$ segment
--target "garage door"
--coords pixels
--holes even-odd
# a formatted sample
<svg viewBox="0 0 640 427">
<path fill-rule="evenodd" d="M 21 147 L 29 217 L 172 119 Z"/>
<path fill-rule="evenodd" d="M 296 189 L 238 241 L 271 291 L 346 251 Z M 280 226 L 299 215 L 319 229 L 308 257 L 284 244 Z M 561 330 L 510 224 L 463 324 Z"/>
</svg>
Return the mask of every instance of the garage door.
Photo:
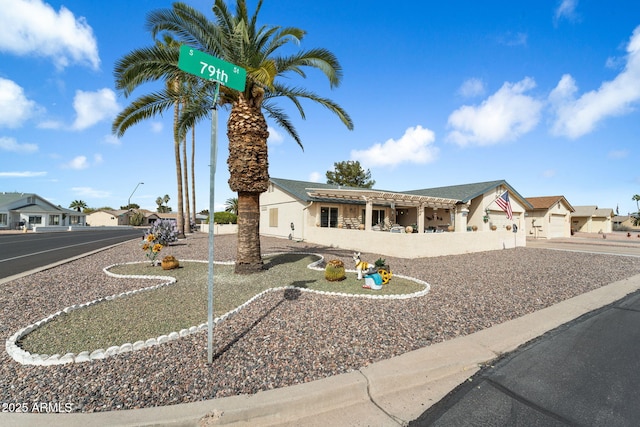
<svg viewBox="0 0 640 427">
<path fill-rule="evenodd" d="M 550 215 L 549 238 L 554 238 L 565 237 L 565 215 Z"/>
</svg>

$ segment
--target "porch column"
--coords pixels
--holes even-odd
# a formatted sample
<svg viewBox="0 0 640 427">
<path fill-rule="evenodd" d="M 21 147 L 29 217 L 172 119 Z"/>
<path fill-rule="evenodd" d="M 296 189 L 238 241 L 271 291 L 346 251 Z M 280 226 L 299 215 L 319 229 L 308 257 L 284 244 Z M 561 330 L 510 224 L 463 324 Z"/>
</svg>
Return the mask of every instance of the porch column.
<svg viewBox="0 0 640 427">
<path fill-rule="evenodd" d="M 424 219 L 424 212 L 426 205 L 423 203 L 418 206 L 417 217 L 417 221 L 418 233 L 424 233 L 425 228 Z"/>
<path fill-rule="evenodd" d="M 365 231 L 372 231 L 372 211 L 373 203 L 372 201 L 365 198 L 366 203 L 365 214 Z"/>
<path fill-rule="evenodd" d="M 460 204 L 455 206 L 455 232 L 467 232 L 467 218 L 469 210 L 468 204 Z"/>
</svg>

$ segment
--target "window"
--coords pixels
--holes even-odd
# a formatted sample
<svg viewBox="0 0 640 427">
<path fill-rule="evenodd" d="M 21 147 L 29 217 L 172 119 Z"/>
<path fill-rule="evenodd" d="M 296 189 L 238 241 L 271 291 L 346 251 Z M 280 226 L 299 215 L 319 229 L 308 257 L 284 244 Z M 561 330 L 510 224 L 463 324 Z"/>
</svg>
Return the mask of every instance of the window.
<svg viewBox="0 0 640 427">
<path fill-rule="evenodd" d="M 371 225 L 374 226 L 378 224 L 384 224 L 385 215 L 385 211 L 383 210 L 378 210 L 374 209 L 373 211 L 372 209 L 372 221 Z M 362 209 L 362 218 L 361 223 L 365 224 L 366 220 L 366 210 Z"/>
<path fill-rule="evenodd" d="M 322 227 L 337 228 L 338 220 L 338 208 L 332 207 L 333 208 L 327 207 L 321 207 L 321 211 L 320 226 Z"/>
<path fill-rule="evenodd" d="M 42 222 L 42 217 L 40 216 L 29 216 L 29 224 L 32 225 L 41 224 Z"/>
<path fill-rule="evenodd" d="M 60 216 L 58 215 L 49 215 L 49 225 L 60 225 Z"/>
<path fill-rule="evenodd" d="M 270 209 L 269 210 L 269 226 L 272 227 L 277 227 L 278 225 L 278 208 L 272 208 Z"/>
<path fill-rule="evenodd" d="M 80 216 L 74 215 L 70 215 L 69 218 L 69 222 L 71 225 L 75 225 L 80 224 Z"/>
<path fill-rule="evenodd" d="M 8 214 L 4 213 L 0 213 L 0 225 L 2 225 L 6 226 L 8 223 Z"/>
</svg>

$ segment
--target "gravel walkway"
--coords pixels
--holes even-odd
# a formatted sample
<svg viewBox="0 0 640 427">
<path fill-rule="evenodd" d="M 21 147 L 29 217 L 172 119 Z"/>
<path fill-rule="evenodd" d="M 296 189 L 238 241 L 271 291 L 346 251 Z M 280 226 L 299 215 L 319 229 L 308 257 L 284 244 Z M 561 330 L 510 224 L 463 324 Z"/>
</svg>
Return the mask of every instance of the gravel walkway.
<svg viewBox="0 0 640 427">
<path fill-rule="evenodd" d="M 640 273 L 640 260 L 633 258 L 528 248 L 415 260 L 385 257 L 394 272 L 418 278 L 431 284 L 431 291 L 426 296 L 407 300 L 372 300 L 319 295 L 305 292 L 297 294 L 274 292 L 253 303 L 239 314 L 221 323 L 214 331 L 214 364 L 206 364 L 207 331 L 154 347 L 93 362 L 43 367 L 19 365 L 3 350 L 0 356 L 0 402 L 20 404 L 49 403 L 70 404 L 77 413 L 160 406 L 261 391 L 311 381 L 346 372 L 432 344 L 474 332 L 537 310 L 596 288 Z M 102 268 L 113 263 L 144 260 L 136 240 L 37 274 L 0 285 L 0 336 L 4 340 L 19 329 L 67 306 L 145 286 L 139 282 L 108 277 L 102 273 Z M 341 258 L 348 267 L 352 265 L 350 252 L 274 238 L 262 238 L 262 252 L 306 251 L 324 254 L 326 259 Z M 170 248 L 170 253 L 181 259 L 207 259 L 207 235 L 191 235 Z M 215 260 L 226 261 L 234 259 L 236 236 L 216 236 Z M 379 258 L 378 254 L 363 254 L 363 259 L 371 262 Z"/>
</svg>

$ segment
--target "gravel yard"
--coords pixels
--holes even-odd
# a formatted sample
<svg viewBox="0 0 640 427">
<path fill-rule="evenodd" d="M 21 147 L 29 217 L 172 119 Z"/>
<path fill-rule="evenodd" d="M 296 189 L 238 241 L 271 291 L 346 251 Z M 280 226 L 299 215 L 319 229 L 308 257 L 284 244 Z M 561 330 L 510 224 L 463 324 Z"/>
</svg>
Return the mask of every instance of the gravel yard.
<svg viewBox="0 0 640 427">
<path fill-rule="evenodd" d="M 354 370 L 378 361 L 432 344 L 474 332 L 523 315 L 621 279 L 640 274 L 640 261 L 636 258 L 527 248 L 414 260 L 385 257 L 394 273 L 414 277 L 429 283 L 432 289 L 426 296 L 402 300 L 367 299 L 281 291 L 269 293 L 214 329 L 214 363 L 207 365 L 207 331 L 154 347 L 97 361 L 45 367 L 19 365 L 3 350 L 0 359 L 0 403 L 55 402 L 72 405 L 74 412 L 90 412 L 160 406 L 261 391 L 310 381 Z M 105 276 L 101 268 L 116 263 L 144 260 L 138 241 L 133 241 L 63 265 L 0 285 L 0 335 L 5 339 L 21 328 L 71 305 L 147 286 L 149 282 Z M 305 251 L 343 260 L 352 269 L 351 252 L 273 238 L 262 238 L 262 253 Z M 207 235 L 195 234 L 163 251 L 180 259 L 207 259 Z M 236 235 L 215 236 L 215 256 L 218 261 L 234 260 Z M 381 255 L 368 253 L 362 258 L 372 263 Z"/>
</svg>

